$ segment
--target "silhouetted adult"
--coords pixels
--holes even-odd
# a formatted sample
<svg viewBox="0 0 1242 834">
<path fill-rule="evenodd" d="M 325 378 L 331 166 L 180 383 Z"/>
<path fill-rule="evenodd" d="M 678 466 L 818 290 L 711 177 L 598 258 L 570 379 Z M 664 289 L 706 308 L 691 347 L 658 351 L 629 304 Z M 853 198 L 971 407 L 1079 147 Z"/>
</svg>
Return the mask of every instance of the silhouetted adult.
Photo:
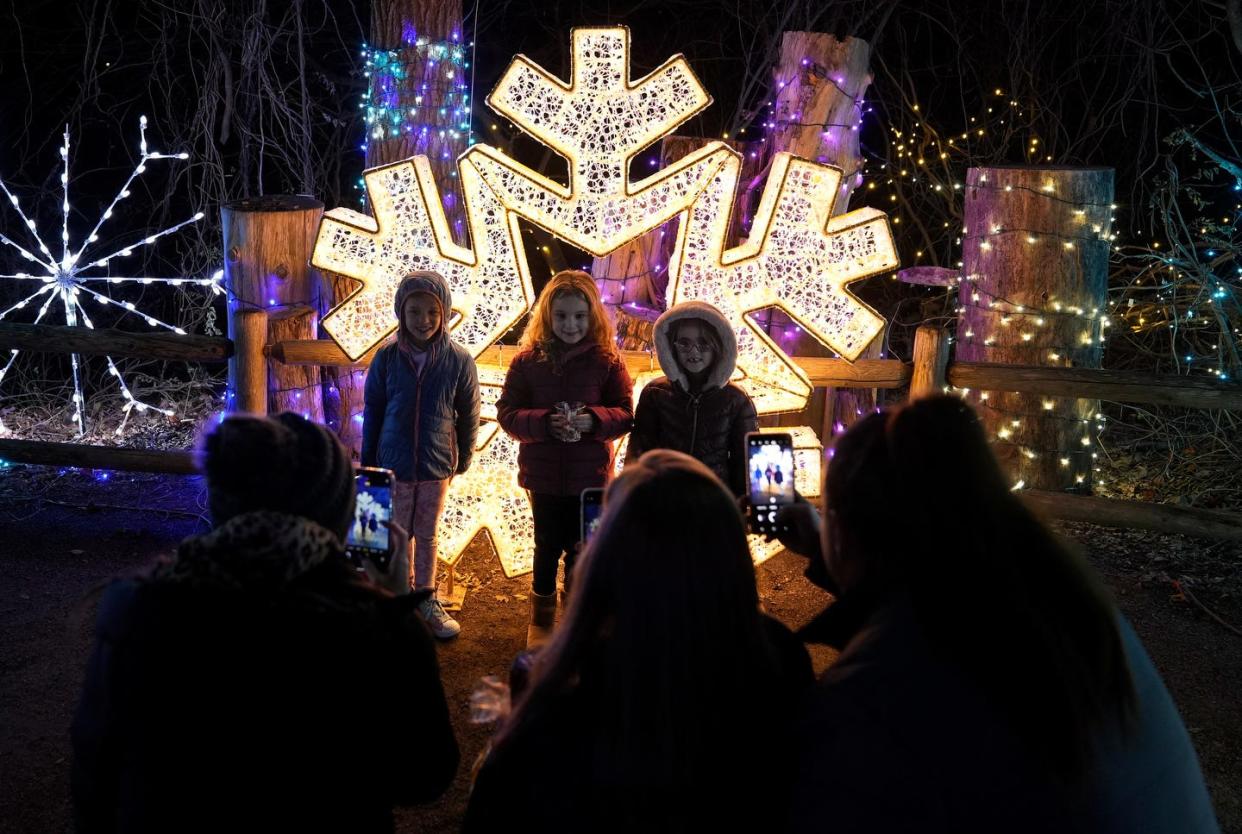
<svg viewBox="0 0 1242 834">
<path fill-rule="evenodd" d="M 766 830 L 783 811 L 789 776 L 782 731 L 791 707 L 812 678 L 807 652 L 786 628 L 761 613 L 743 521 L 730 492 L 703 464 L 683 453 L 659 449 L 644 454 L 608 487 L 601 526 L 580 559 L 574 593 L 563 624 L 537 658 L 528 689 L 498 733 L 492 751 L 478 774 L 466 815 L 464 831 L 593 831 Z"/>
<path fill-rule="evenodd" d="M 793 830 L 847 832 L 1214 832 L 1218 830 L 1194 750 L 1170 696 L 1133 631 L 1085 561 L 1030 513 L 1005 481 L 971 408 L 955 398 L 937 396 L 889 413 L 870 415 L 839 440 L 825 481 L 825 520 L 819 540 L 813 511 L 805 503 L 777 517 L 795 527 L 786 544 L 826 560 L 828 582 L 841 597 L 803 633 L 844 649 L 815 688 L 795 734 L 800 746 L 798 781 L 793 803 Z"/>
<path fill-rule="evenodd" d="M 394 528 L 392 564 L 386 574 L 368 566 L 374 582 L 361 578 L 344 558 L 341 541 L 355 517 L 353 472 L 347 452 L 328 430 L 290 413 L 274 418 L 230 417 L 205 439 L 203 458 L 213 530 L 184 540 L 173 558 L 140 579 L 114 582 L 100 601 L 96 639 L 72 732 L 74 755 L 72 784 L 78 833 L 98 832 L 392 831 L 392 806 L 428 801 L 443 792 L 455 774 L 458 757 L 430 634 L 414 609 L 421 598 L 408 590 L 408 537 Z"/>
</svg>

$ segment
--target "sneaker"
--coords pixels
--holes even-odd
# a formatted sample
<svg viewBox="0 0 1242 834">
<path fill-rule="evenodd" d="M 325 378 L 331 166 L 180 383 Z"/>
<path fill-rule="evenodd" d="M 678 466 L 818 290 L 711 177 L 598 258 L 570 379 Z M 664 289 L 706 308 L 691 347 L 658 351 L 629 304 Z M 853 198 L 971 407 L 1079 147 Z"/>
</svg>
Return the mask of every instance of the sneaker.
<svg viewBox="0 0 1242 834">
<path fill-rule="evenodd" d="M 458 622 L 451 617 L 437 598 L 433 596 L 418 604 L 417 611 L 435 636 L 440 639 L 449 639 L 459 634 L 461 628 Z"/>
</svg>

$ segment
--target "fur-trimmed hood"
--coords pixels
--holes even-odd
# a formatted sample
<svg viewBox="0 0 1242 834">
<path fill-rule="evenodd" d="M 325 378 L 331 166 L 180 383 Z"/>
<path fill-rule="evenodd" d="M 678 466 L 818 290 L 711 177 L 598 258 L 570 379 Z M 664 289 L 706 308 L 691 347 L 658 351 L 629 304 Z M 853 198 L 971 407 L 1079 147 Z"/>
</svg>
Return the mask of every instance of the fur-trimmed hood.
<svg viewBox="0 0 1242 834">
<path fill-rule="evenodd" d="M 687 376 L 676 361 L 676 352 L 669 335 L 672 323 L 687 319 L 699 319 L 711 326 L 717 333 L 722 345 L 721 355 L 717 358 L 704 385 L 705 389 L 722 387 L 728 383 L 735 369 L 737 357 L 737 344 L 735 332 L 719 309 L 708 303 L 700 301 L 687 301 L 673 307 L 661 315 L 655 323 L 653 337 L 660 366 L 666 376 L 685 390 L 690 390 Z"/>
</svg>

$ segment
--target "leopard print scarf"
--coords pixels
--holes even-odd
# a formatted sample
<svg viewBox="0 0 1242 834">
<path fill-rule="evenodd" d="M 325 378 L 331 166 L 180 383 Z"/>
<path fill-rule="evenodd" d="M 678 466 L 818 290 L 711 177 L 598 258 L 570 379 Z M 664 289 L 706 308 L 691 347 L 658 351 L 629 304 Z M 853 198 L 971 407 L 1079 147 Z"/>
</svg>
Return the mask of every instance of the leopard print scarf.
<svg viewBox="0 0 1242 834">
<path fill-rule="evenodd" d="M 246 591 L 279 590 L 326 560 L 343 553 L 343 546 L 334 533 L 306 518 L 269 511 L 259 511 L 238 515 L 206 534 L 184 539 L 172 560 L 156 569 L 153 578 L 168 581 L 206 584 Z"/>
</svg>

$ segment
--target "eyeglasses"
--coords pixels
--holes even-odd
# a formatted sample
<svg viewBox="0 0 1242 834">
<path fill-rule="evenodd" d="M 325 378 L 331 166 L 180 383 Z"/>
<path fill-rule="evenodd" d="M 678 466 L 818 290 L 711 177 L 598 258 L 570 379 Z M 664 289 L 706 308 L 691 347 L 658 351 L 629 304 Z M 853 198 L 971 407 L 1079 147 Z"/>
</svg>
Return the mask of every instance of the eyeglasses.
<svg viewBox="0 0 1242 834">
<path fill-rule="evenodd" d="M 712 346 L 709 342 L 702 340 L 678 339 L 673 341 L 673 345 L 679 352 L 686 353 L 696 352 L 702 355 L 712 351 Z"/>
</svg>

